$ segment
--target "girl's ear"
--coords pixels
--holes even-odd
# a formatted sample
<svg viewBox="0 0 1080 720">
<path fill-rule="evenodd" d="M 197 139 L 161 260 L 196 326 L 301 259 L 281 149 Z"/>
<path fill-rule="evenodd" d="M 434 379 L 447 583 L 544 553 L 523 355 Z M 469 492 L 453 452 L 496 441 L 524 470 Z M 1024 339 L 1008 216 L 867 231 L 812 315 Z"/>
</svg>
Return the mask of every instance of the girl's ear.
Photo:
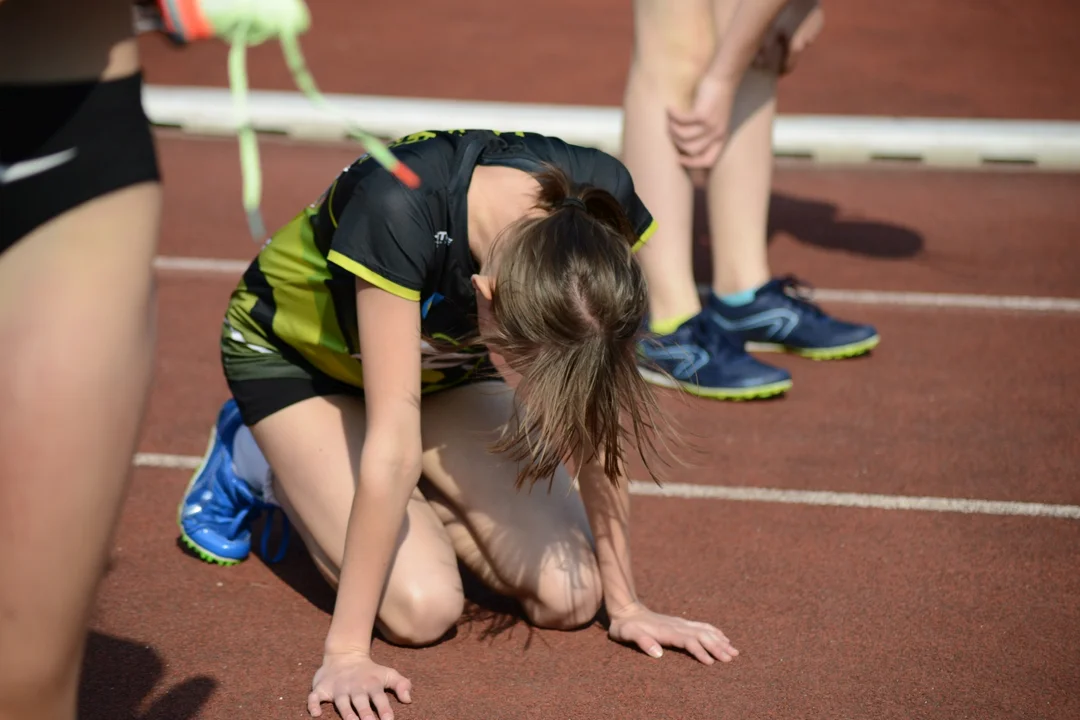
<svg viewBox="0 0 1080 720">
<path fill-rule="evenodd" d="M 489 302 L 492 300 L 492 293 L 494 286 L 494 278 L 489 276 L 476 274 L 471 276 L 471 281 L 476 292 Z"/>
</svg>

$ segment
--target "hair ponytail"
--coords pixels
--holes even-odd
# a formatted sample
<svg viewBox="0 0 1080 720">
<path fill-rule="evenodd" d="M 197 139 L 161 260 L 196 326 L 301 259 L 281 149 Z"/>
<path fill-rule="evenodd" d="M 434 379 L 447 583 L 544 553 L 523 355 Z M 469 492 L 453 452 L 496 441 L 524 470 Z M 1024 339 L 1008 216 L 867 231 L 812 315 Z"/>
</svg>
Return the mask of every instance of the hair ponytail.
<svg viewBox="0 0 1080 720">
<path fill-rule="evenodd" d="M 493 448 L 519 462 L 518 485 L 550 478 L 561 463 L 573 457 L 602 461 L 605 475 L 615 484 L 625 473 L 628 444 L 632 444 L 654 478 L 648 458 L 655 450 L 656 418 L 659 412 L 653 390 L 638 373 L 636 348 L 647 307 L 647 290 L 643 274 L 631 252 L 636 236 L 619 202 L 605 189 L 573 186 L 563 171 L 549 166 L 536 176 L 541 188 L 536 205 L 548 213 L 524 219 L 510 229 L 498 263 L 492 301 L 494 328 L 483 340 L 522 376 L 520 409 Z"/>
<path fill-rule="evenodd" d="M 606 226 L 619 236 L 626 239 L 629 246 L 633 247 L 637 241 L 635 231 L 619 201 L 610 193 L 600 188 L 592 186 L 574 186 L 565 172 L 553 165 L 544 164 L 542 171 L 535 175 L 541 187 L 537 206 L 552 213 L 584 211 L 587 215 Z"/>
</svg>

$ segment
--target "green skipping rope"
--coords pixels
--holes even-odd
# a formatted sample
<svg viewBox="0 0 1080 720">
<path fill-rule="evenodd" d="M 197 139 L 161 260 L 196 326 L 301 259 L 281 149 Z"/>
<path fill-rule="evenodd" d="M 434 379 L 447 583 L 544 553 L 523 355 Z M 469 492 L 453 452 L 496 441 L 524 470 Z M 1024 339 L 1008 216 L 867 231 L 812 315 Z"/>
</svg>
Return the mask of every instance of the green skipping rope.
<svg viewBox="0 0 1080 720">
<path fill-rule="evenodd" d="M 378 139 L 352 124 L 344 114 L 334 109 L 318 89 L 308 68 L 301 50 L 298 36 L 310 27 L 310 15 L 302 0 L 203 0 L 203 9 L 216 34 L 229 41 L 228 69 L 234 109 L 240 121 L 237 129 L 241 164 L 243 205 L 253 240 L 263 242 L 267 234 L 260 207 L 262 188 L 261 166 L 257 138 L 250 117 L 247 100 L 249 87 L 246 63 L 247 48 L 277 37 L 287 64 L 297 87 L 315 106 L 336 116 L 343 121 L 347 134 L 360 142 L 371 157 L 410 188 L 420 187 L 419 177 L 403 163 Z"/>
</svg>

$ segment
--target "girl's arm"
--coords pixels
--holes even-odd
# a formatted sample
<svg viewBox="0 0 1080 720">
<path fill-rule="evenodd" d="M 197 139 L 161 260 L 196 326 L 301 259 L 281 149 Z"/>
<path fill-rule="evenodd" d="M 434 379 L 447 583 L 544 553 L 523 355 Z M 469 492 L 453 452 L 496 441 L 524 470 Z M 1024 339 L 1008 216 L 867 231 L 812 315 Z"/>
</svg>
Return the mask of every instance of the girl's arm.
<svg viewBox="0 0 1080 720">
<path fill-rule="evenodd" d="M 350 514 L 334 612 L 325 642 L 323 664 L 314 679 L 309 708 L 314 716 L 320 715 L 319 702 L 334 701 L 342 717 L 355 717 L 349 704 L 365 711 L 371 702 L 384 720 L 392 715 L 384 690 L 393 689 L 401 701 L 409 702 L 410 682 L 392 669 L 376 665 L 370 657 L 373 628 L 398 536 L 407 511 L 407 504 L 421 472 L 420 395 L 420 319 L 418 303 L 400 298 L 357 278 L 357 307 L 363 362 L 367 424 L 356 491 Z"/>
<path fill-rule="evenodd" d="M 587 462 L 581 460 L 589 454 L 584 453 L 567 461 L 567 468 L 576 479 L 596 545 L 596 554 L 606 610 L 611 620 L 609 636 L 618 641 L 637 645 L 643 651 L 658 659 L 662 654 L 662 646 L 683 648 L 705 664 L 713 664 L 717 658 L 726 663 L 739 654 L 722 631 L 709 624 L 658 614 L 647 609 L 637 596 L 632 574 L 629 536 L 630 502 L 628 477 L 619 477 L 617 487 L 604 475 L 602 459 L 598 456 Z M 509 385 L 515 388 L 520 384 L 521 377 L 508 367 L 502 357 L 492 352 L 491 359 Z"/>
<path fill-rule="evenodd" d="M 640 605 L 632 577 L 629 535 L 630 499 L 627 479 L 621 478 L 617 488 L 605 477 L 600 463 L 595 461 L 581 465 L 574 463 L 579 488 L 596 544 L 597 560 L 603 587 L 605 609 L 610 617 L 615 618 Z"/>
<path fill-rule="evenodd" d="M 611 620 L 609 635 L 616 640 L 637 645 L 641 650 L 656 658 L 662 657 L 662 646 L 683 648 L 705 664 L 713 664 L 714 658 L 727 662 L 739 654 L 723 632 L 711 625 L 656 613 L 647 609 L 637 596 L 632 575 L 629 532 L 630 507 L 629 480 L 621 476 L 617 488 L 605 475 L 598 459 L 584 464 L 573 463 L 589 522 L 595 538 L 597 559 L 603 588 L 605 608 Z"/>
<path fill-rule="evenodd" d="M 349 521 L 335 609 L 326 641 L 326 650 L 369 652 L 378 606 L 410 495 L 417 484 L 421 471 L 420 395 L 420 318 L 418 304 L 391 294 L 357 278 L 357 302 L 360 343 L 362 351 L 367 426 L 360 462 L 360 472 Z"/>
</svg>

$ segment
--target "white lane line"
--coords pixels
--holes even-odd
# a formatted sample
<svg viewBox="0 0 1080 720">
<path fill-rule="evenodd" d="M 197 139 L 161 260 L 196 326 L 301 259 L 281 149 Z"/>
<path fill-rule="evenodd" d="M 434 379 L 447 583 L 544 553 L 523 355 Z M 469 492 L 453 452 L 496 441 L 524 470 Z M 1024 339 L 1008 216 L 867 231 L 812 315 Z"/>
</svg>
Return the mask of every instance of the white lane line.
<svg viewBox="0 0 1080 720">
<path fill-rule="evenodd" d="M 137 453 L 133 459 L 133 464 L 137 467 L 146 467 L 183 470 L 195 470 L 202 462 L 202 457 L 157 453 Z"/>
<path fill-rule="evenodd" d="M 1080 313 L 1080 298 L 1013 296 L 912 292 L 895 292 L 831 289 L 814 289 L 813 294 L 815 299 L 827 302 L 862 305 L 890 305 L 895 306 L 1018 311 L 1023 312 L 1047 312 Z M 247 268 L 250 261 L 191 257 L 161 256 L 155 258 L 154 265 L 158 270 L 228 275 L 238 278 Z M 704 294 L 710 290 L 704 285 L 698 288 Z"/>
<path fill-rule="evenodd" d="M 1080 519 L 1080 506 L 1006 501 L 993 501 L 957 498 L 925 497 L 854 493 L 685 484 L 666 484 L 660 487 L 653 483 L 632 482 L 631 493 L 639 495 L 696 499 L 713 499 L 855 508 L 894 510 L 913 510 L 992 515 L 1012 515 Z"/>
<path fill-rule="evenodd" d="M 1080 506 L 1008 501 L 992 501 L 972 499 L 906 496 L 725 486 L 667 483 L 662 486 L 647 482 L 633 481 L 630 486 L 631 493 L 636 495 L 688 499 L 707 499 L 869 509 L 925 511 L 988 515 L 1029 516 L 1055 518 L 1080 519 Z M 201 457 L 155 453 L 137 453 L 134 458 L 134 466 L 184 470 L 194 470 L 203 461 Z"/>
<path fill-rule="evenodd" d="M 963 308 L 1036 312 L 1057 312 L 1080 313 L 1080 299 L 1052 297 L 1009 296 L 909 292 L 896 292 L 818 289 L 813 291 L 813 296 L 821 301 L 869 305 L 897 305 L 915 307 Z"/>
<path fill-rule="evenodd" d="M 159 270 L 230 275 L 240 277 L 249 265 L 251 261 L 192 257 L 158 256 L 153 261 L 154 267 Z"/>
</svg>

